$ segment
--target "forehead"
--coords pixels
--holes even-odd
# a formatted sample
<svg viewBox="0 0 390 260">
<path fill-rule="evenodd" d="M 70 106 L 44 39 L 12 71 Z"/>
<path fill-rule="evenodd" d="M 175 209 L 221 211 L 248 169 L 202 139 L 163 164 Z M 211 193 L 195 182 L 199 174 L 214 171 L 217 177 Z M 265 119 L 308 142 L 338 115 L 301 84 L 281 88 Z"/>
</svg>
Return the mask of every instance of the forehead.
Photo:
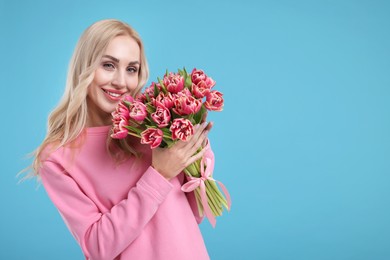
<svg viewBox="0 0 390 260">
<path fill-rule="evenodd" d="M 131 61 L 139 61 L 140 59 L 140 49 L 138 44 L 132 37 L 125 35 L 120 35 L 122 36 L 117 36 L 111 40 L 106 49 L 104 53 L 104 55 L 108 55 L 112 56 L 116 58 L 120 61 L 126 62 L 127 63 Z"/>
</svg>

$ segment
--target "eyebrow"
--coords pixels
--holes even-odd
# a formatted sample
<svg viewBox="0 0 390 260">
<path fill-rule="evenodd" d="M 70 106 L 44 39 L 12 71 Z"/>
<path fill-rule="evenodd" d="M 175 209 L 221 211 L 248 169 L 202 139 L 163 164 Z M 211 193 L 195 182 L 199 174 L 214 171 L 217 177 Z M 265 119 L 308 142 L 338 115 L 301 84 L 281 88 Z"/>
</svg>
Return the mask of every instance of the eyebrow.
<svg viewBox="0 0 390 260">
<path fill-rule="evenodd" d="M 103 55 L 103 58 L 108 58 L 117 63 L 119 63 L 120 60 L 110 55 Z M 132 61 L 131 63 L 130 61 L 128 65 L 140 65 L 140 62 L 138 61 Z"/>
</svg>

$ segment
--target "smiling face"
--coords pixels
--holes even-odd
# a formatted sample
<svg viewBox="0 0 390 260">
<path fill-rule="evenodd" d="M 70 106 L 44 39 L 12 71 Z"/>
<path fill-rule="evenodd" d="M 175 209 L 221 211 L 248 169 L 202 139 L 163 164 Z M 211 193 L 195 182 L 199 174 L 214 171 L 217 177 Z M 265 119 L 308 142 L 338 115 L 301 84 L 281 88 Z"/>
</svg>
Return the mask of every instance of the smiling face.
<svg viewBox="0 0 390 260">
<path fill-rule="evenodd" d="M 117 36 L 109 43 L 95 72 L 94 78 L 88 89 L 87 99 L 88 109 L 88 113 L 87 126 L 90 127 L 107 125 L 111 125 L 111 114 L 115 109 L 119 101 L 127 94 L 131 94 L 137 87 L 139 79 L 138 75 L 140 67 L 140 50 L 139 46 L 135 40 L 129 36 Z"/>
</svg>

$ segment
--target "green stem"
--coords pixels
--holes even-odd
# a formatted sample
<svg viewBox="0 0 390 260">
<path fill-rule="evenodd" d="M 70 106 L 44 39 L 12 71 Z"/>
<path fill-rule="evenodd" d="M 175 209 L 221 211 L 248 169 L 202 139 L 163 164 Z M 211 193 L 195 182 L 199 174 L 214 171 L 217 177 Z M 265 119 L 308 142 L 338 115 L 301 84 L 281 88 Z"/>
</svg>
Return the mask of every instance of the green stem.
<svg viewBox="0 0 390 260">
<path fill-rule="evenodd" d="M 195 162 L 191 164 L 184 169 L 185 173 L 189 175 L 189 176 L 196 177 L 200 177 L 200 173 L 196 167 L 196 162 Z"/>
<path fill-rule="evenodd" d="M 200 171 L 201 173 L 200 168 L 200 160 L 197 160 L 197 161 L 193 163 L 195 167 L 198 174 L 196 175 L 199 176 L 200 176 Z"/>
<path fill-rule="evenodd" d="M 199 189 L 195 189 L 194 192 L 196 199 L 196 201 L 199 213 L 199 216 L 202 217 L 204 213 L 204 211 L 201 201 L 200 191 Z"/>
<path fill-rule="evenodd" d="M 211 209 L 211 206 L 214 210 L 213 212 L 215 216 L 217 216 L 221 215 L 222 211 L 221 213 L 220 204 L 219 206 L 213 194 L 213 192 L 210 188 L 208 182 L 210 181 L 205 181 L 206 188 L 206 192 L 208 199 L 208 203 Z"/>
<path fill-rule="evenodd" d="M 223 208 L 223 204 L 224 206 L 225 201 L 217 187 L 215 186 L 215 182 L 213 181 L 208 181 L 209 187 L 209 188 L 212 192 L 214 196 L 214 198 L 217 202 L 222 215 Z M 215 189 L 216 188 L 218 189 Z"/>
<path fill-rule="evenodd" d="M 219 216 L 218 212 L 219 213 L 217 206 L 216 206 L 211 198 L 210 194 L 206 192 L 207 200 L 208 205 L 211 211 L 214 216 Z"/>
<path fill-rule="evenodd" d="M 227 201 L 226 199 L 218 188 L 218 187 L 215 181 L 211 181 L 213 182 L 210 182 L 210 185 L 215 192 L 216 195 L 218 196 L 219 200 L 226 209 L 228 209 Z"/>
<path fill-rule="evenodd" d="M 192 176 L 190 171 L 187 169 L 189 167 L 186 168 L 183 170 L 186 175 L 188 176 Z"/>
</svg>

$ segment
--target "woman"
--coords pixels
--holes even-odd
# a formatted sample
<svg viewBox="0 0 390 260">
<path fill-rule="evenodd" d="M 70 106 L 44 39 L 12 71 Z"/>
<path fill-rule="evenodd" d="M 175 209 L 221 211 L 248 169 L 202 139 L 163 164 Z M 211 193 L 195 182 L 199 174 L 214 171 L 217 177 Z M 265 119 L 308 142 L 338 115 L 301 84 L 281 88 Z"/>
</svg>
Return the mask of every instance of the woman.
<svg viewBox="0 0 390 260">
<path fill-rule="evenodd" d="M 137 95 L 147 81 L 148 69 L 142 42 L 139 36 L 129 25 L 117 20 L 102 20 L 90 26 L 82 35 L 75 49 L 69 68 L 66 89 L 61 102 L 49 116 L 47 136 L 37 151 L 33 166 L 36 174 L 40 176 L 48 194 L 81 247 L 86 259 L 205 259 L 209 258 L 198 224 L 201 220 L 198 213 L 194 194 L 184 194 L 180 188 L 184 181 L 182 170 L 188 165 L 204 156 L 213 157 L 212 151 L 205 145 L 211 124 L 204 123 L 196 126 L 196 131 L 192 138 L 186 142 L 180 141 L 167 150 L 158 148 L 151 150 L 136 139 L 121 144 L 112 142 L 108 144 L 111 122 L 111 115 L 120 99 L 126 94 Z M 205 146 L 198 154 L 194 155 L 200 146 Z"/>
</svg>

